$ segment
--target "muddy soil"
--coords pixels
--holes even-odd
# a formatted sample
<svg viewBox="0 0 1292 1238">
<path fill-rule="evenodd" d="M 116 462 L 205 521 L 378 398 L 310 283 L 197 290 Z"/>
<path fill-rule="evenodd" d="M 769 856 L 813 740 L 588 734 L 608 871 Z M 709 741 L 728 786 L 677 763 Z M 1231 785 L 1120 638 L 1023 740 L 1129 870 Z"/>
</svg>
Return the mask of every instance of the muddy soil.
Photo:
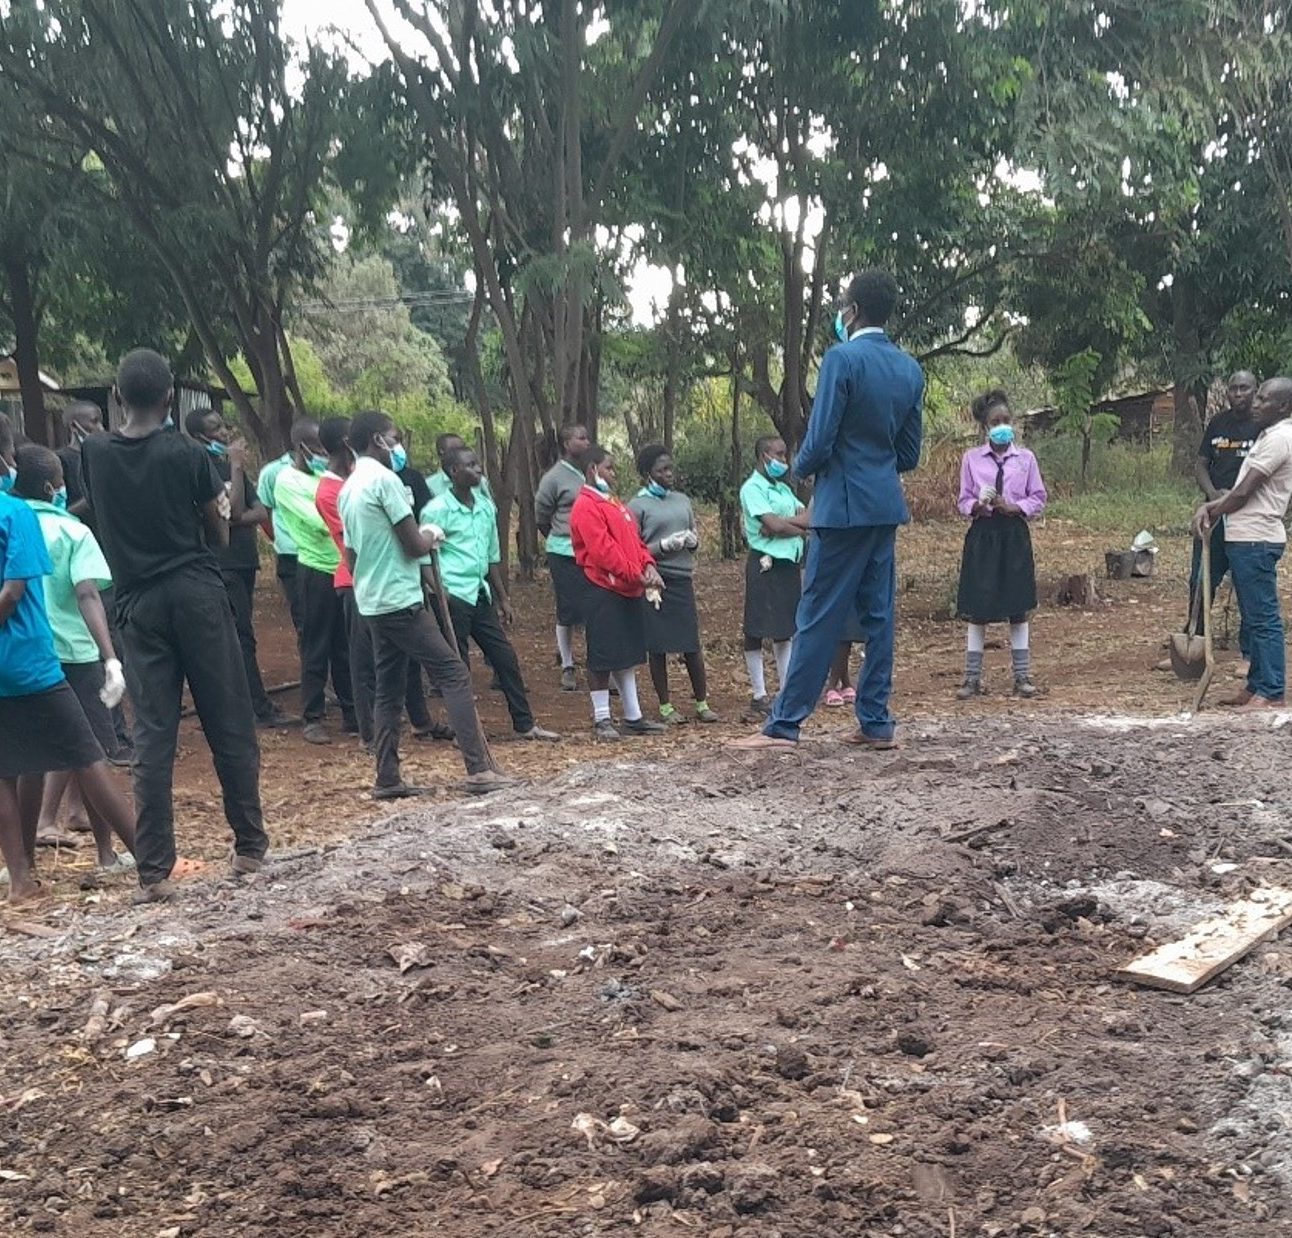
<svg viewBox="0 0 1292 1238">
<path fill-rule="evenodd" d="M 833 740 L 826 719 L 796 753 L 736 761 L 696 745 L 623 747 L 601 763 L 582 762 L 480 802 L 444 801 L 373 824 L 352 841 L 288 847 L 270 873 L 242 882 L 197 882 L 179 907 L 132 910 L 116 885 L 9 924 L 0 1007 L 0 1232 L 101 1236 L 702 1234 L 712 1238 L 839 1235 L 1269 1236 L 1292 1227 L 1292 941 L 1267 943 L 1191 998 L 1133 988 L 1111 977 L 1116 966 L 1261 883 L 1289 882 L 1287 718 L 1082 721 L 1020 713 L 913 725 L 899 753 L 855 753 Z"/>
</svg>

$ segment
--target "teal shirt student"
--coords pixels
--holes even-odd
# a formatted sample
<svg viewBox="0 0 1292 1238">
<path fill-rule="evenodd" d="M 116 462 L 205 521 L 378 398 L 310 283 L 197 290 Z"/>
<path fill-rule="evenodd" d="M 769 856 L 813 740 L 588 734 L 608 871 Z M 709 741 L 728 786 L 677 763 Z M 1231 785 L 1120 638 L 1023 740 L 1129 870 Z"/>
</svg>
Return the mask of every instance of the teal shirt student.
<svg viewBox="0 0 1292 1238">
<path fill-rule="evenodd" d="M 80 665 L 99 663 L 100 651 L 86 624 L 76 597 L 77 586 L 88 581 L 100 592 L 112 584 L 110 569 L 93 532 L 76 517 L 47 502 L 26 500 L 37 518 L 52 570 L 43 580 L 45 606 L 53 637 L 55 652 L 60 663 Z"/>
<path fill-rule="evenodd" d="M 354 553 L 354 599 L 360 614 L 368 618 L 424 606 L 419 563 L 406 555 L 393 527 L 413 513 L 407 489 L 394 472 L 370 457 L 359 456 L 352 474 L 340 491 L 338 505 L 346 548 Z"/>
<path fill-rule="evenodd" d="M 292 465 L 292 454 L 289 452 L 265 465 L 258 478 L 257 495 L 262 505 L 272 514 L 275 507 L 275 488 L 278 477 L 283 469 Z M 290 534 L 283 529 L 281 522 L 275 519 L 273 523 L 274 536 L 273 541 L 274 550 L 278 555 L 296 556 L 298 552 L 297 547 Z"/>
<path fill-rule="evenodd" d="M 446 539 L 439 551 L 440 568 L 444 585 L 449 594 L 472 606 L 477 604 L 482 593 L 492 602 L 492 594 L 487 578 L 491 566 L 501 561 L 496 504 L 477 486 L 472 507 L 466 505 L 451 491 L 436 498 L 423 509 L 420 520 L 436 524 L 444 530 Z"/>
<path fill-rule="evenodd" d="M 35 514 L 26 503 L 0 491 L 0 586 L 11 580 L 26 580 L 27 587 L 13 612 L 0 626 L 0 697 L 13 698 L 34 695 L 54 688 L 65 679 L 54 645 L 53 636 L 46 610 L 41 579 L 53 570 Z"/>
<path fill-rule="evenodd" d="M 797 516 L 805 509 L 791 488 L 783 482 L 773 481 L 756 470 L 741 487 L 740 496 L 746 539 L 751 549 L 758 554 L 793 562 L 800 562 L 804 554 L 804 541 L 801 537 L 783 538 L 768 537 L 762 529 L 760 516 L 772 515 L 787 519 Z"/>
<path fill-rule="evenodd" d="M 433 499 L 442 497 L 451 490 L 451 482 L 444 470 L 441 469 L 427 477 L 427 485 Z M 482 478 L 477 488 L 477 493 L 481 493 L 492 502 L 492 494 L 487 477 Z"/>
</svg>

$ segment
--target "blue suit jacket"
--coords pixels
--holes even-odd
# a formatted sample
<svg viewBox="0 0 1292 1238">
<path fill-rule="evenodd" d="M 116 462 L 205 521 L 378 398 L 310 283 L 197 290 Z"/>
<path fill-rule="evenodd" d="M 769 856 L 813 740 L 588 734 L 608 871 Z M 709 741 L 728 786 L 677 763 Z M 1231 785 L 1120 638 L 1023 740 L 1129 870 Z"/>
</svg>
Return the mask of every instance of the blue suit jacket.
<svg viewBox="0 0 1292 1238">
<path fill-rule="evenodd" d="M 815 475 L 812 528 L 842 528 L 905 524 L 910 518 L 898 476 L 919 464 L 922 439 L 922 405 L 925 378 L 917 361 L 880 332 L 871 332 L 830 348 L 823 357 L 807 434 L 794 463 L 794 473 L 803 478 Z"/>
</svg>

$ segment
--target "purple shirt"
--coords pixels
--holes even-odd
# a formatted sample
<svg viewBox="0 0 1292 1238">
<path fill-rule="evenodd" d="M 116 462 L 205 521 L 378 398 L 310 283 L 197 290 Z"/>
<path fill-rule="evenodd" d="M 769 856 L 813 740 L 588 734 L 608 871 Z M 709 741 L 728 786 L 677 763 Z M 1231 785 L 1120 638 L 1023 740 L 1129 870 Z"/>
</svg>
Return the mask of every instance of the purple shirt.
<svg viewBox="0 0 1292 1238">
<path fill-rule="evenodd" d="M 1030 450 L 1013 445 L 999 458 L 990 445 L 982 445 L 965 452 L 962 461 L 958 510 L 963 516 L 975 518 L 973 510 L 983 486 L 997 487 L 998 463 L 1003 462 L 1004 470 L 1003 485 L 998 487 L 1002 498 L 1020 508 L 1024 517 L 1030 520 L 1036 518 L 1043 510 L 1047 501 L 1047 494 L 1035 456 Z"/>
</svg>

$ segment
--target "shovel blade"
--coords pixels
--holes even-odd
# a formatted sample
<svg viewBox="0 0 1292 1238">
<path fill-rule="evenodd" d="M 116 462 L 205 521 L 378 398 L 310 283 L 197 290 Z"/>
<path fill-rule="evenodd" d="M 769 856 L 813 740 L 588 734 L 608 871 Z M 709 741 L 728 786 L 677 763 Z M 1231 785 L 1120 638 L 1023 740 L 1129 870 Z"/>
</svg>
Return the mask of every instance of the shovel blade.
<svg viewBox="0 0 1292 1238">
<path fill-rule="evenodd" d="M 1176 633 L 1171 635 L 1169 651 L 1173 671 L 1178 678 L 1184 681 L 1195 681 L 1201 678 L 1206 665 L 1206 643 L 1203 636 L 1184 633 Z"/>
</svg>

